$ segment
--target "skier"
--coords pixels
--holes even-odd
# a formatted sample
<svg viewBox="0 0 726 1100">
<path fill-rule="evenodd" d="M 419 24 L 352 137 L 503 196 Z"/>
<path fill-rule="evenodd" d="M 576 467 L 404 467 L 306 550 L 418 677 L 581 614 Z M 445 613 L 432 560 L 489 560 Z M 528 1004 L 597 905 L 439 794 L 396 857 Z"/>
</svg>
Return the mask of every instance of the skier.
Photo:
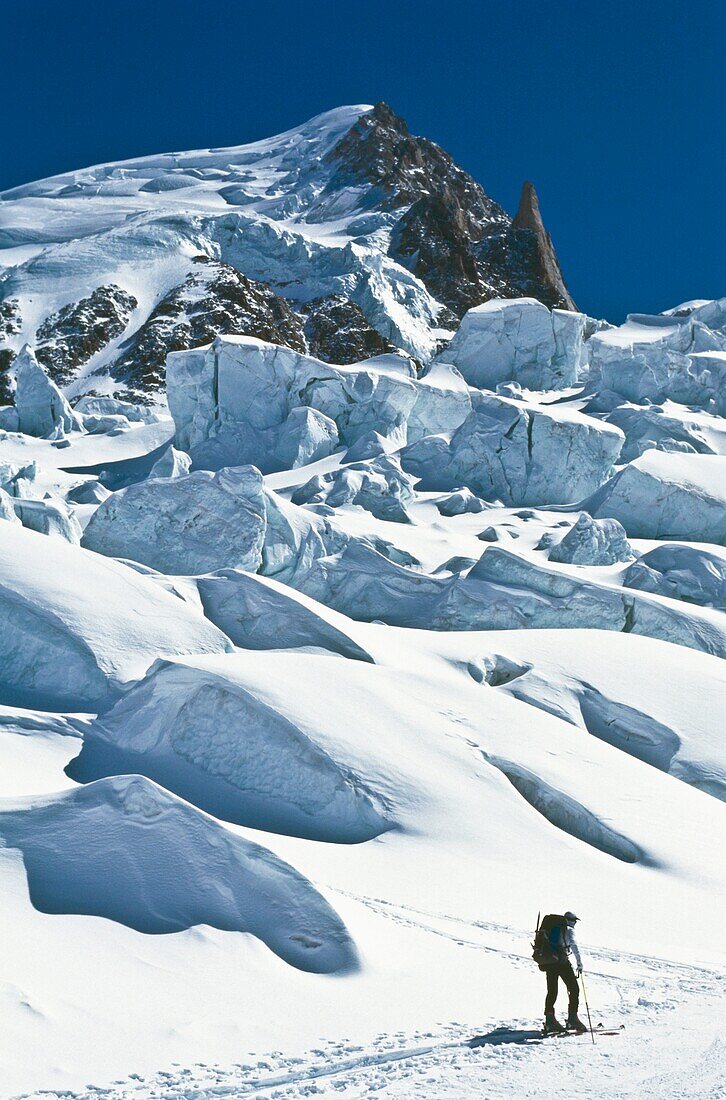
<svg viewBox="0 0 726 1100">
<path fill-rule="evenodd" d="M 579 997 L 578 979 L 582 972 L 582 962 L 575 936 L 575 925 L 579 918 L 569 910 L 563 916 L 552 914 L 545 917 L 538 927 L 535 938 L 533 957 L 541 969 L 546 973 L 547 993 L 545 1004 L 545 1034 L 556 1034 L 571 1030 L 582 1032 L 589 1030 L 578 1017 Z M 569 999 L 567 1024 L 564 1028 L 556 1019 L 554 1008 L 558 993 L 558 984 L 560 977 L 567 988 Z M 575 959 L 576 973 L 570 960 L 570 955 Z"/>
</svg>

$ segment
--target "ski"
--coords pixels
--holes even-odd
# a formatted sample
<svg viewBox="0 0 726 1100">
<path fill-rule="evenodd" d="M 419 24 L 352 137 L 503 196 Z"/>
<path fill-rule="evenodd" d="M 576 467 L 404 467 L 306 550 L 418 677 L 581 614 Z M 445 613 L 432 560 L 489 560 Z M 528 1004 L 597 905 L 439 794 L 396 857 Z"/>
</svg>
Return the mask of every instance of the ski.
<svg viewBox="0 0 726 1100">
<path fill-rule="evenodd" d="M 576 1036 L 604 1036 L 621 1035 L 625 1028 L 624 1024 L 611 1028 L 607 1028 L 600 1024 L 591 1031 L 587 1029 L 583 1031 L 571 1029 L 560 1032 L 543 1033 L 543 1038 L 558 1038 Z"/>
</svg>

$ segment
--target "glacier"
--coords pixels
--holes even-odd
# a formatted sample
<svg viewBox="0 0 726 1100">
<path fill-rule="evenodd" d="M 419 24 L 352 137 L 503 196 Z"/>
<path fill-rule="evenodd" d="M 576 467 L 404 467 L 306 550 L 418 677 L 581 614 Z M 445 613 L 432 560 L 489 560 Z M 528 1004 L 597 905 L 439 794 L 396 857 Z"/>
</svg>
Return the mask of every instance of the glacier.
<svg viewBox="0 0 726 1100">
<path fill-rule="evenodd" d="M 74 1100 L 262 1095 L 503 1096 L 582 1088 L 604 1097 L 620 1095 L 606 1043 L 538 1044 L 543 977 L 528 959 L 537 909 L 576 909 L 594 1019 L 625 1021 L 617 1061 L 635 1095 L 710 1095 L 718 1061 L 726 764 L 721 726 L 726 696 L 726 299 L 698 299 L 614 325 L 574 308 L 530 184 L 513 219 L 435 143 L 415 136 L 387 105 L 341 107 L 253 145 L 163 154 L 92 167 L 22 186 L 0 196 L 0 927 L 3 945 L 1 1094 Z"/>
</svg>

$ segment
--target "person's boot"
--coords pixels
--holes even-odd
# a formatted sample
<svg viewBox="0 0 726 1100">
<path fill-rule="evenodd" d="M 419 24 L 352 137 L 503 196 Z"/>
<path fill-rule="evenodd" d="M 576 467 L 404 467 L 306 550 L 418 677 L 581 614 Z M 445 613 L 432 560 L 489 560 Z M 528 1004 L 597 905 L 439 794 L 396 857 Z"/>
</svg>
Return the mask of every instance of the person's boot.
<svg viewBox="0 0 726 1100">
<path fill-rule="evenodd" d="M 565 1032 L 566 1028 L 562 1026 L 556 1018 L 554 1012 L 554 1011 L 545 1015 L 544 1035 L 561 1034 Z"/>
<path fill-rule="evenodd" d="M 589 1030 L 587 1026 L 579 1018 L 576 1011 L 570 1011 L 568 1014 L 567 1022 L 566 1026 L 567 1030 L 571 1030 L 582 1033 Z"/>
</svg>

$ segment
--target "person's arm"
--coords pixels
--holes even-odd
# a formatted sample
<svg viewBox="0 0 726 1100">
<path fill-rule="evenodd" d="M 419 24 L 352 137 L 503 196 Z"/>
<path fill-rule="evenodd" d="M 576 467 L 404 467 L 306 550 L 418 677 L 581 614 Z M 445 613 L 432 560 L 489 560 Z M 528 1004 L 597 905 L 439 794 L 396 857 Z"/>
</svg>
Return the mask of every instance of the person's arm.
<svg viewBox="0 0 726 1100">
<path fill-rule="evenodd" d="M 582 962 L 578 945 L 576 941 L 574 928 L 570 927 L 568 929 L 568 945 L 572 954 L 576 961 L 578 973 L 582 971 Z"/>
</svg>

